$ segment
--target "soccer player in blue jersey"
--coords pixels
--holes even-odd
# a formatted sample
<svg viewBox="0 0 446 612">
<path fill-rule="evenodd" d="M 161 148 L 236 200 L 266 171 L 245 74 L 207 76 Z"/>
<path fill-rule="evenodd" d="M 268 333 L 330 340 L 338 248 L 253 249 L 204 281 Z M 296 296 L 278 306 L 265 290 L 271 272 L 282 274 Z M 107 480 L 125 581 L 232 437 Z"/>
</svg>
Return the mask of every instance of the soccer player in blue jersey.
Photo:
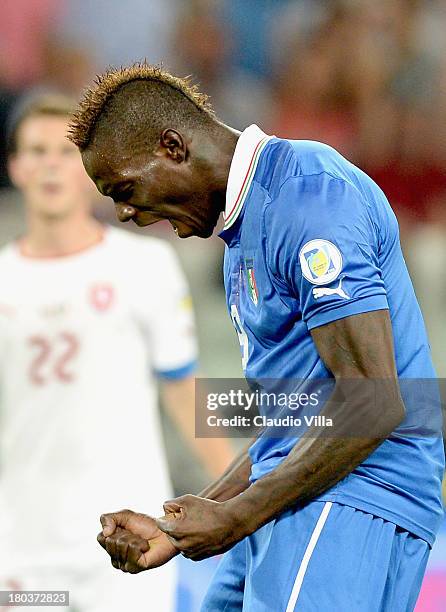
<svg viewBox="0 0 446 612">
<path fill-rule="evenodd" d="M 217 120 L 204 97 L 186 82 L 149 65 L 137 65 L 104 74 L 85 96 L 72 123 L 70 137 L 81 150 L 85 168 L 101 192 L 114 198 L 118 219 L 144 226 L 167 218 L 180 237 L 211 235 L 222 211 L 226 222 L 220 237 L 226 242 L 225 279 L 228 308 L 240 340 L 246 377 L 251 380 L 331 380 L 333 392 L 322 405 L 320 414 L 333 423 L 330 431 L 312 424 L 304 435 L 269 436 L 264 431 L 220 479 L 197 496 L 187 495 L 165 503 L 165 517 L 156 519 L 127 510 L 104 515 L 99 540 L 118 569 L 133 573 L 160 566 L 180 552 L 195 561 L 226 551 L 202 607 L 203 611 L 289 612 L 293 610 L 333 612 L 413 611 L 430 550 L 442 517 L 440 484 L 444 468 L 440 407 L 426 381 L 435 379 L 423 321 L 401 251 L 396 219 L 382 191 L 371 179 L 331 148 L 316 142 L 284 140 L 269 136 L 253 125 L 240 134 Z M 345 382 L 353 383 L 353 393 L 346 393 Z M 417 383 L 407 390 L 403 382 Z"/>
</svg>

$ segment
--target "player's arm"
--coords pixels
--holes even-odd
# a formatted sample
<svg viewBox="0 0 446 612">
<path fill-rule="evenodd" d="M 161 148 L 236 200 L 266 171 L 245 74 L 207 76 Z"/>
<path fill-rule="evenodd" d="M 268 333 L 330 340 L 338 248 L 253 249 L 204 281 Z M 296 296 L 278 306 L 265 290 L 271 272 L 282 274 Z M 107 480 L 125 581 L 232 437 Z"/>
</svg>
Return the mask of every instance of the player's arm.
<svg viewBox="0 0 446 612">
<path fill-rule="evenodd" d="M 154 369 L 158 377 L 164 407 L 191 451 L 200 461 L 212 477 L 218 477 L 233 459 L 234 453 L 228 439 L 201 439 L 195 437 L 195 381 L 194 376 L 197 368 L 198 350 L 195 328 L 193 308 L 187 283 L 175 253 L 169 245 L 159 243 L 157 247 L 157 264 L 155 281 L 156 291 L 145 292 L 141 300 L 141 317 L 147 330 L 148 348 L 152 356 Z"/>
<path fill-rule="evenodd" d="M 217 503 L 191 496 L 180 498 L 165 506 L 166 512 L 174 512 L 174 517 L 158 520 L 158 524 L 170 537 L 175 546 L 187 556 L 197 560 L 224 551 L 290 507 L 307 503 L 349 474 L 401 423 L 405 412 L 399 389 L 394 358 L 392 332 L 388 310 L 379 310 L 344 318 L 312 330 L 312 335 L 320 356 L 335 378 L 336 383 L 333 393 L 320 414 L 333 421 L 329 436 L 325 428 L 313 427 L 298 442 L 286 459 L 276 469 L 235 497 L 223 503 Z M 351 391 L 346 397 L 346 388 Z"/>
<path fill-rule="evenodd" d="M 298 443 L 287 458 L 278 468 L 255 484 L 246 495 L 234 500 L 233 508 L 257 507 L 256 528 L 295 503 L 304 504 L 330 488 L 351 472 L 380 445 L 404 419 L 405 410 L 399 387 L 394 357 L 392 331 L 388 310 L 381 310 L 348 317 L 314 329 L 311 333 L 321 358 L 337 380 L 334 391 L 321 414 L 334 421 L 329 433 L 325 427 L 312 427 Z"/>
<path fill-rule="evenodd" d="M 228 439 L 224 438 L 199 438 L 195 436 L 195 379 L 192 375 L 184 378 L 171 380 L 163 380 L 161 386 L 163 405 L 171 418 L 178 428 L 182 436 L 192 451 L 212 477 L 217 478 L 222 474 L 234 458 L 234 451 Z"/>
<path fill-rule="evenodd" d="M 106 514 L 101 517 L 102 530 L 98 535 L 98 542 L 110 555 L 112 566 L 122 571 L 132 573 L 136 573 L 164 565 L 180 552 L 157 526 L 155 519 L 149 516 L 129 510 L 123 510 L 118 512 Z M 214 502 L 223 502 L 236 496 L 246 489 L 250 485 L 249 478 L 251 467 L 251 462 L 248 451 L 250 445 L 239 454 L 220 477 L 202 491 L 198 499 L 205 498 Z"/>
<path fill-rule="evenodd" d="M 179 550 L 170 542 L 165 533 L 159 530 L 154 519 L 149 516 L 126 509 L 121 511 L 102 515 L 101 520 L 103 529 L 98 535 L 98 542 L 109 553 L 113 567 L 122 571 L 132 573 L 137 573 L 160 566 L 179 554 Z M 247 447 L 234 459 L 221 476 L 214 481 L 199 493 L 200 498 L 204 498 L 218 502 L 223 502 L 236 496 L 245 490 L 250 484 L 249 478 L 252 463 L 248 452 L 252 442 L 251 440 Z"/>
<path fill-rule="evenodd" d="M 242 450 L 239 454 L 232 462 L 220 477 L 210 484 L 203 490 L 199 493 L 199 497 L 204 498 L 218 502 L 223 502 L 233 498 L 247 489 L 251 485 L 249 480 L 252 464 L 248 451 L 253 441 L 250 441 L 247 447 Z"/>
<path fill-rule="evenodd" d="M 195 380 L 192 376 L 181 380 L 163 381 L 161 388 L 165 407 L 172 419 L 176 424 L 192 450 L 215 479 L 205 489 L 200 492 L 198 496 L 220 502 L 228 500 L 242 492 L 250 485 L 249 478 L 252 465 L 248 451 L 253 441 L 250 441 L 247 447 L 234 458 L 234 449 L 227 438 L 196 438 L 195 433 Z"/>
</svg>

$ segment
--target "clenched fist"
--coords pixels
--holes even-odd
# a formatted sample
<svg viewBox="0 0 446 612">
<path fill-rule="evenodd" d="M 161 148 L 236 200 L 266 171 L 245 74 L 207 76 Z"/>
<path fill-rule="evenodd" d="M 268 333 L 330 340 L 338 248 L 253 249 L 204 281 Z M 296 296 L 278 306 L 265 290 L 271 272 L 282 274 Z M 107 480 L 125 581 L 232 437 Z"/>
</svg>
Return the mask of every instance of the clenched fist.
<svg viewBox="0 0 446 612">
<path fill-rule="evenodd" d="M 102 515 L 100 519 L 103 528 L 97 538 L 99 543 L 110 555 L 113 567 L 132 574 L 161 566 L 177 555 L 178 551 L 163 532 L 159 530 L 154 519 L 147 515 L 127 510 Z"/>
</svg>

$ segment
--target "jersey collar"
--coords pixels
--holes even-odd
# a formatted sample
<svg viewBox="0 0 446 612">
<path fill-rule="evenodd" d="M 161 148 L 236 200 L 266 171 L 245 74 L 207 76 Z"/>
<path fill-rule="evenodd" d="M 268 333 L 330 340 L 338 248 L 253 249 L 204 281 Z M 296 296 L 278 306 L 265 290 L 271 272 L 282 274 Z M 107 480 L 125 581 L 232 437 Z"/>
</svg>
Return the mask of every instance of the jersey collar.
<svg viewBox="0 0 446 612">
<path fill-rule="evenodd" d="M 224 230 L 230 228 L 234 223 L 238 217 L 242 209 L 255 173 L 260 156 L 266 144 L 273 136 L 266 135 L 258 126 L 253 124 L 243 131 L 238 140 L 230 167 L 226 195 L 226 206 L 224 214 L 225 225 Z"/>
</svg>

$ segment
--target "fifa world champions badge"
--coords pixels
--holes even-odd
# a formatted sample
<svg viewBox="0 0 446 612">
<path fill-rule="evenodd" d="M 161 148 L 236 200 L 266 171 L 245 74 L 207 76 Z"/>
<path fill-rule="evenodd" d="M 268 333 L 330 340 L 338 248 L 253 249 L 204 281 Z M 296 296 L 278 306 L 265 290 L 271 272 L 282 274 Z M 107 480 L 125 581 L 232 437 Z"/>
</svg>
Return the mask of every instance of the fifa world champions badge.
<svg viewBox="0 0 446 612">
<path fill-rule="evenodd" d="M 245 262 L 246 269 L 247 279 L 248 292 L 251 299 L 255 306 L 259 305 L 258 304 L 258 290 L 256 281 L 255 276 L 254 267 L 254 263 L 253 259 L 246 259 Z"/>
<path fill-rule="evenodd" d="M 299 258 L 303 276 L 312 284 L 321 285 L 329 284 L 337 278 L 342 270 L 343 261 L 341 253 L 336 245 L 327 240 L 320 239 L 316 239 L 308 242 L 302 247 L 299 254 Z"/>
</svg>

